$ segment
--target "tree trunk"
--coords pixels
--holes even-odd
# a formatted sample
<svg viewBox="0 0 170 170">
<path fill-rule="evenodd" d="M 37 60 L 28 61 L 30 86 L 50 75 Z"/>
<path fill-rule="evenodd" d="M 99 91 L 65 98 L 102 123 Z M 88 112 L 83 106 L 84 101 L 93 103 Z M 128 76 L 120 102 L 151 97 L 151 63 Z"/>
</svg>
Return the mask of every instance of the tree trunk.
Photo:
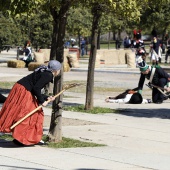
<svg viewBox="0 0 170 170">
<path fill-rule="evenodd" d="M 118 39 L 121 40 L 121 30 L 119 28 L 118 33 Z"/>
<path fill-rule="evenodd" d="M 51 60 L 55 59 L 56 55 L 56 48 L 57 44 L 57 40 L 56 36 L 57 38 L 58 26 L 56 22 L 53 22 L 53 27 L 52 40 L 51 49 L 50 56 L 50 60 Z"/>
<path fill-rule="evenodd" d="M 93 7 L 92 11 L 93 17 L 92 29 L 91 42 L 91 47 L 89 60 L 88 71 L 87 81 L 86 92 L 86 97 L 85 110 L 89 110 L 93 108 L 93 101 L 94 85 L 94 72 L 96 56 L 97 43 L 97 39 L 98 29 L 99 20 L 101 17 L 101 7 L 99 3 L 96 3 Z"/>
<path fill-rule="evenodd" d="M 71 1 L 63 1 L 63 3 L 57 16 L 56 10 L 55 13 L 53 10 L 51 13 L 55 22 L 54 26 L 53 37 L 53 43 L 55 44 L 52 44 L 51 53 L 50 59 L 56 58 L 55 59 L 61 62 L 62 66 L 62 68 L 59 76 L 55 77 L 54 81 L 54 85 L 53 94 L 55 95 L 59 93 L 62 89 L 63 85 L 63 64 L 64 56 L 63 58 L 64 50 L 64 41 L 66 26 L 67 16 L 67 12 L 69 9 L 71 5 Z M 53 102 L 52 109 L 52 113 L 50 126 L 49 133 L 49 141 L 54 142 L 58 142 L 62 140 L 62 105 L 63 95 L 61 94 L 60 96 L 56 98 L 57 99 Z"/>
<path fill-rule="evenodd" d="M 100 39 L 101 29 L 99 27 L 97 38 L 97 49 L 100 49 Z"/>
<path fill-rule="evenodd" d="M 110 31 L 109 31 L 108 44 L 108 49 L 110 49 Z"/>
<path fill-rule="evenodd" d="M 114 31 L 112 32 L 113 36 L 113 40 L 116 40 L 116 32 Z"/>
</svg>

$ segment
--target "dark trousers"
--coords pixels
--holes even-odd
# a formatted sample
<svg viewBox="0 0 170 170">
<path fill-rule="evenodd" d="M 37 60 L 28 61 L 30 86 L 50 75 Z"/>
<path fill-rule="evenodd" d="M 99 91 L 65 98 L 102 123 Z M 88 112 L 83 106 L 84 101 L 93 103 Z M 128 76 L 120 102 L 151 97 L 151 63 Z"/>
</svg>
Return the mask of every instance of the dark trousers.
<svg viewBox="0 0 170 170">
<path fill-rule="evenodd" d="M 167 62 L 168 58 L 168 57 L 170 54 L 170 49 L 168 49 L 165 56 L 165 62 Z"/>
<path fill-rule="evenodd" d="M 164 96 L 157 88 L 153 88 L 152 93 L 152 99 L 153 103 L 162 102 L 163 102 L 164 98 Z M 164 88 L 164 86 L 167 84 L 167 80 L 165 78 L 161 78 L 160 80 L 159 78 L 159 81 L 157 85 L 158 86 Z"/>
<path fill-rule="evenodd" d="M 0 103 L 4 103 L 7 97 L 3 96 L 5 95 L 0 94 Z"/>
</svg>

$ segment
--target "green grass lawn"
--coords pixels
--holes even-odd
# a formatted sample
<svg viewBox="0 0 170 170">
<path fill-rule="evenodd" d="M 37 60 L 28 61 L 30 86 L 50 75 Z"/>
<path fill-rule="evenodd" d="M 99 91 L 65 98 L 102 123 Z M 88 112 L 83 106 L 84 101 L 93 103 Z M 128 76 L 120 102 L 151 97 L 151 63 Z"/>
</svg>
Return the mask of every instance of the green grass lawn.
<svg viewBox="0 0 170 170">
<path fill-rule="evenodd" d="M 56 143 L 50 142 L 48 142 L 48 137 L 47 135 L 43 135 L 43 138 L 42 138 L 45 143 L 46 141 L 46 145 L 44 145 L 42 146 L 53 148 L 69 148 L 84 147 L 96 147 L 107 146 L 103 144 L 99 144 L 91 142 L 86 142 L 82 141 L 69 138 L 62 137 L 62 141 Z M 13 136 L 9 134 L 5 134 L 0 136 L 0 140 L 11 141 L 15 138 L 11 137 Z"/>
<path fill-rule="evenodd" d="M 63 110 L 68 111 L 82 112 L 85 113 L 97 114 L 112 113 L 117 113 L 118 111 L 114 109 L 99 107 L 93 107 L 93 109 L 89 110 L 85 110 L 84 108 L 86 107 L 83 105 L 76 105 L 74 106 L 63 106 Z"/>
<path fill-rule="evenodd" d="M 115 43 L 110 43 L 112 44 L 107 45 L 109 44 L 100 44 L 100 48 L 103 49 L 115 49 Z"/>
</svg>

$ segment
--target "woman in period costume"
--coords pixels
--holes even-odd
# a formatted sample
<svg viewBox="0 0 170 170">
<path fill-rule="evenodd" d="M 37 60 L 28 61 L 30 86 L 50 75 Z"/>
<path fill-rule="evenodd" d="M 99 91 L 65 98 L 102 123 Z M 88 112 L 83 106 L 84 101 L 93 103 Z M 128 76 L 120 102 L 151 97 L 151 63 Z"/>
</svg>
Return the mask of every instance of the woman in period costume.
<svg viewBox="0 0 170 170">
<path fill-rule="evenodd" d="M 41 95 L 41 91 L 49 82 L 53 82 L 54 77 L 60 73 L 61 66 L 60 62 L 54 60 L 50 60 L 47 66 L 41 66 L 32 73 L 25 77 L 21 79 L 14 85 L 5 102 L 0 112 L 0 132 L 7 133 L 11 133 L 14 139 L 14 143 L 25 145 L 32 145 L 36 144 L 40 142 L 43 134 L 43 126 L 44 114 L 42 109 L 40 109 L 23 121 L 13 129 L 11 131 L 10 127 L 30 112 L 37 108 L 40 105 L 45 106 L 48 104 L 47 100 L 54 101 L 55 98 L 51 96 L 46 96 L 42 94 Z"/>
</svg>

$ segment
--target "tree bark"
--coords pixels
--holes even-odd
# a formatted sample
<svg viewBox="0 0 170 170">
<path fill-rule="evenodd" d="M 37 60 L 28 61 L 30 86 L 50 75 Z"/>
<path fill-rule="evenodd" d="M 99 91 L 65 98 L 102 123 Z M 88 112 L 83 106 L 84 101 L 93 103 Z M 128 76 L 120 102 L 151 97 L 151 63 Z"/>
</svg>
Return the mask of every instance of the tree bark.
<svg viewBox="0 0 170 170">
<path fill-rule="evenodd" d="M 108 44 L 108 49 L 110 49 L 110 31 L 109 31 Z"/>
<path fill-rule="evenodd" d="M 62 68 L 59 76 L 55 77 L 54 81 L 54 85 L 53 94 L 55 95 L 59 93 L 62 89 L 63 85 L 63 64 L 64 56 L 63 58 L 64 50 L 64 41 L 66 26 L 67 17 L 67 13 L 71 5 L 71 0 L 70 1 L 66 0 L 68 1 L 63 1 L 60 9 L 58 12 L 56 11 L 51 10 L 51 13 L 53 17 L 54 21 L 53 38 L 51 49 L 50 59 L 55 59 L 62 63 Z M 62 139 L 62 105 L 63 95 L 61 94 L 60 96 L 56 98 L 57 99 L 53 102 L 52 109 L 52 113 L 50 126 L 49 133 L 49 141 L 54 142 L 60 142 Z"/>
<path fill-rule="evenodd" d="M 101 29 L 99 27 L 97 38 L 97 49 L 100 49 L 100 39 Z"/>
<path fill-rule="evenodd" d="M 86 92 L 86 97 L 85 110 L 89 110 L 93 108 L 93 103 L 94 87 L 94 72 L 96 56 L 97 42 L 97 38 L 98 30 L 99 20 L 101 17 L 101 5 L 98 3 L 97 3 L 93 6 L 92 10 L 93 18 L 92 28 L 91 43 L 91 47 L 89 60 L 88 71 L 87 81 Z"/>
</svg>

